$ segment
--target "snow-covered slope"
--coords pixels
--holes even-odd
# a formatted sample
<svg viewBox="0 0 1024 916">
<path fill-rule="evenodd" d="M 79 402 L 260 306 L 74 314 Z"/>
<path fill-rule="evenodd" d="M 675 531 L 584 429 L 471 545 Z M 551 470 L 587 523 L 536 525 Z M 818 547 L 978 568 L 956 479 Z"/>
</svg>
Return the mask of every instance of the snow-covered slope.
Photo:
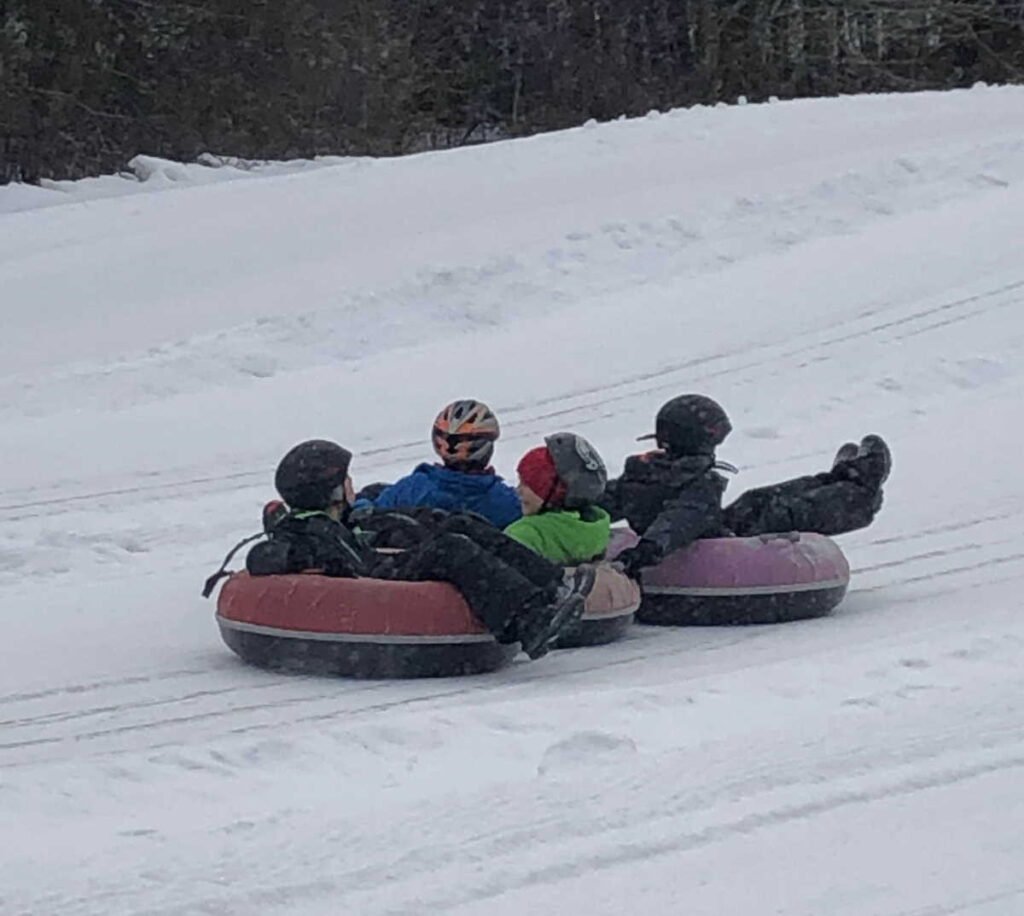
<svg viewBox="0 0 1024 916">
<path fill-rule="evenodd" d="M 684 111 L 486 147 L 402 159 L 272 167 L 214 181 L 206 170 L 165 168 L 126 192 L 116 179 L 44 192 L 0 188 L 0 604 L 6 629 L 0 674 L 0 908 L 2 913 L 654 913 L 867 916 L 1008 915 L 1024 912 L 1021 675 L 1024 491 L 1017 456 L 1024 442 L 1024 90 L 1010 88 Z M 563 427 L 585 432 L 617 467 L 666 396 L 701 389 L 726 403 L 737 429 L 722 455 L 743 466 L 737 488 L 821 467 L 841 440 L 877 430 L 892 440 L 897 462 L 878 524 L 843 541 L 856 572 L 851 594 L 833 619 L 774 629 L 667 631 L 641 628 L 619 645 L 568 652 L 477 680 L 389 684 L 282 677 L 244 668 L 221 646 L 198 586 L 232 542 L 254 529 L 277 457 L 300 437 L 331 436 L 357 449 L 356 481 L 390 477 L 429 455 L 425 435 L 435 409 L 454 396 L 486 397 L 503 417 L 502 471 L 543 434 Z"/>
</svg>

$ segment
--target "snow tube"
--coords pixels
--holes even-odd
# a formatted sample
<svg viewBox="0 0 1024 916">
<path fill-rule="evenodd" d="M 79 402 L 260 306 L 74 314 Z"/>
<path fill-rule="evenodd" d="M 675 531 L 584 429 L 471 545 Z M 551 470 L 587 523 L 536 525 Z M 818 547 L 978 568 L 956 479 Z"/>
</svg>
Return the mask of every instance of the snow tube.
<svg viewBox="0 0 1024 916">
<path fill-rule="evenodd" d="M 403 678 L 453 676 L 495 671 L 510 663 L 518 651 L 518 645 L 501 645 L 477 620 L 457 590 L 445 583 L 333 578 L 312 574 L 254 577 L 240 571 L 227 579 L 218 596 L 217 620 L 223 640 L 242 660 L 261 666 L 363 678 Z"/>
<path fill-rule="evenodd" d="M 839 546 L 829 538 L 816 533 L 786 533 L 744 538 L 704 539 L 669 555 L 658 565 L 642 572 L 643 599 L 636 618 L 641 622 L 660 625 L 731 625 L 776 623 L 826 616 L 841 602 L 849 584 L 850 568 Z M 609 553 L 611 557 L 637 541 L 636 534 L 626 529 L 616 531 Z"/>
<path fill-rule="evenodd" d="M 630 626 L 642 600 L 639 586 L 621 572 L 608 564 L 602 564 L 597 567 L 595 586 L 587 598 L 583 616 L 577 624 L 558 638 L 556 648 L 566 648 L 590 646 L 608 643 L 622 637 Z"/>
</svg>

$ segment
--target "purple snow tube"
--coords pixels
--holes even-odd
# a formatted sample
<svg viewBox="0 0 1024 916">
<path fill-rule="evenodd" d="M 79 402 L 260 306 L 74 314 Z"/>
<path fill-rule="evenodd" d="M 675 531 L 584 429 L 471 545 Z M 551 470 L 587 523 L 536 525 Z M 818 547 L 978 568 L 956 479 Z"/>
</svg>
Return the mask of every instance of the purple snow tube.
<svg viewBox="0 0 1024 916">
<path fill-rule="evenodd" d="M 659 565 L 643 570 L 643 600 L 636 617 L 640 622 L 663 625 L 731 625 L 776 623 L 824 616 L 831 612 L 844 597 L 850 578 L 849 566 L 840 548 L 830 538 L 814 533 L 786 533 L 744 538 L 703 539 L 666 557 Z M 608 554 L 610 558 L 638 540 L 630 529 L 616 529 Z"/>
</svg>

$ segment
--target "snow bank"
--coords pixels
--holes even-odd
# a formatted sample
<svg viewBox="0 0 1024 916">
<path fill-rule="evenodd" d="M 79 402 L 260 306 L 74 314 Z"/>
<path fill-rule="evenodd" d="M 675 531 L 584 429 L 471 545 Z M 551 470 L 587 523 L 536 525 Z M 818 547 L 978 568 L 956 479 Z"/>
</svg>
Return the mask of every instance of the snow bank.
<svg viewBox="0 0 1024 916">
<path fill-rule="evenodd" d="M 329 156 L 283 162 L 249 160 L 207 153 L 199 156 L 195 163 L 182 163 L 158 157 L 139 154 L 128 161 L 126 171 L 117 174 L 73 180 L 41 180 L 38 185 L 16 183 L 0 186 L 0 214 L 17 212 L 191 186 L 204 185 L 249 178 L 296 174 L 353 161 L 347 157 Z"/>
</svg>

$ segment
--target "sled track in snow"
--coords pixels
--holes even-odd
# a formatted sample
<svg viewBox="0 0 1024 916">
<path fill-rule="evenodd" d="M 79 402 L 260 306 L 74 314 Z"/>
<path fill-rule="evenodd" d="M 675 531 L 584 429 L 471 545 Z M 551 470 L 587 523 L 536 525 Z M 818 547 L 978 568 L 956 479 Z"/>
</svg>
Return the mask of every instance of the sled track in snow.
<svg viewBox="0 0 1024 916">
<path fill-rule="evenodd" d="M 191 873 L 162 867 L 152 852 L 153 880 L 141 890 L 146 913 L 173 916 L 202 912 L 241 914 L 278 902 L 327 901 L 347 912 L 367 911 L 382 885 L 389 888 L 387 913 L 440 912 L 521 890 L 691 851 L 838 812 L 1024 769 L 1024 745 L 1019 730 L 979 708 L 969 747 L 963 747 L 961 730 L 926 722 L 901 735 L 881 760 L 874 746 L 837 745 L 827 736 L 805 745 L 751 747 L 748 764 L 739 771 L 712 746 L 700 749 L 703 776 L 699 786 L 678 785 L 671 776 L 694 757 L 653 758 L 603 770 L 600 779 L 575 790 L 575 805 L 557 803 L 566 788 L 558 781 L 521 787 L 519 793 L 540 793 L 545 804 L 532 809 L 516 794 L 491 811 L 484 828 L 475 805 L 448 806 L 444 798 L 423 809 L 402 812 L 400 824 L 384 814 L 372 829 L 347 821 L 330 830 L 313 830 L 300 813 L 277 834 L 256 828 L 236 837 L 236 854 L 219 862 L 215 886 Z M 94 883 L 73 895 L 56 891 L 40 900 L 55 912 L 96 913 L 113 911 L 122 900 L 118 885 Z M 303 846 L 303 856 L 265 855 L 265 866 L 256 874 L 247 867 L 252 848 L 266 853 L 294 842 L 293 836 L 316 837 Z M 1019 879 L 978 899 L 1009 900 L 1024 894 Z M 946 909 L 919 911 L 916 916 L 957 912 L 958 902 Z M 487 863 L 487 868 L 465 870 L 465 861 Z"/>
<path fill-rule="evenodd" d="M 476 887 L 454 892 L 459 903 L 482 902 L 515 889 L 548 884 L 605 869 L 646 862 L 656 857 L 700 849 L 740 835 L 746 835 L 833 812 L 849 806 L 869 804 L 942 787 L 1003 771 L 1024 769 L 1024 744 L 1012 739 L 990 744 L 988 758 L 974 763 L 953 763 L 932 768 L 925 774 L 886 773 L 886 778 L 871 786 L 844 785 L 842 778 L 834 778 L 805 801 L 772 800 L 771 796 L 797 786 L 809 790 L 810 782 L 777 779 L 746 793 L 757 809 L 748 815 L 717 817 L 713 807 L 744 791 L 738 786 L 714 787 L 706 800 L 670 796 L 667 800 L 656 792 L 639 811 L 609 824 L 607 818 L 589 823 L 586 832 L 575 822 L 537 824 L 538 832 L 527 840 L 525 828 L 519 827 L 518 836 L 500 835 L 486 838 L 487 854 L 514 862 L 513 852 L 525 853 L 525 843 L 562 847 L 575 844 L 582 848 L 552 856 L 550 864 L 512 867 L 512 875 L 490 880 Z M 452 888 L 422 900 L 426 912 L 437 911 L 452 904 Z M 905 762 L 935 760 L 934 750 L 907 754 Z M 996 897 L 1003 899 L 1024 894 L 1024 884 Z M 428 866 L 417 869 L 421 881 L 428 888 Z M 657 838 L 640 837 L 644 824 Z M 704 820 L 711 821 L 702 827 L 681 826 Z M 658 801 L 665 801 L 665 807 L 659 810 Z"/>
<path fill-rule="evenodd" d="M 563 680 L 679 653 L 678 645 L 654 648 L 654 639 L 647 639 L 647 650 L 637 653 L 638 638 L 618 647 L 629 653 L 624 657 L 608 658 L 606 653 L 575 653 L 571 667 L 552 670 L 517 671 L 515 679 L 500 678 L 366 683 L 253 672 L 268 680 L 255 685 L 261 700 L 225 706 L 220 704 L 231 698 L 249 699 L 254 686 L 250 684 L 176 692 L 161 699 L 138 701 L 127 699 L 32 715 L 15 716 L 0 722 L 4 735 L 13 737 L 18 730 L 38 730 L 24 737 L 0 741 L 0 766 L 32 765 L 64 759 L 64 754 L 20 759 L 16 752 L 38 747 L 73 746 L 72 755 L 78 756 L 81 742 L 93 742 L 170 727 L 172 731 L 184 723 L 197 723 L 233 717 L 231 727 L 219 730 L 215 738 L 280 728 L 280 720 L 269 714 L 267 722 L 238 723 L 237 718 L 246 714 L 256 718 L 291 707 L 324 704 L 323 711 L 307 712 L 288 718 L 289 724 L 328 721 L 468 695 L 506 698 L 510 691 L 555 677 Z M 146 713 L 159 708 L 171 714 L 100 729 L 86 721 L 86 728 L 57 735 L 48 733 L 53 726 L 78 723 L 108 715 L 123 719 L 135 712 Z M 125 748 L 99 748 L 100 752 L 125 750 L 146 751 L 180 744 L 180 739 L 159 740 Z M 736 630 L 711 648 L 715 651 L 727 649 L 756 635 L 753 631 Z M 186 713 L 183 706 L 207 699 L 215 701 L 215 707 Z M 313 685 L 316 691 L 267 699 L 266 692 L 284 694 Z M 0 711 L 23 701 L 16 695 L 0 698 Z M 180 679 L 178 675 L 166 678 L 157 676 L 149 679 L 151 687 Z M 108 682 L 110 688 L 131 687 L 138 679 Z M 410 694 L 389 699 L 387 695 L 397 693 Z M 204 680 L 209 674 L 197 672 L 196 676 Z M 366 696 L 371 702 L 360 702 Z"/>
<path fill-rule="evenodd" d="M 884 312 L 882 308 L 869 310 L 838 324 L 826 332 L 819 329 L 802 331 L 797 338 L 818 337 L 824 338 L 811 344 L 774 343 L 732 350 L 710 356 L 685 361 L 652 371 L 628 376 L 610 385 L 578 390 L 540 400 L 531 405 L 519 404 L 506 409 L 515 411 L 561 403 L 567 400 L 595 395 L 601 398 L 596 407 L 614 401 L 606 395 L 623 387 L 654 382 L 658 384 L 623 394 L 621 398 L 634 398 L 673 389 L 677 382 L 664 383 L 665 377 L 703 369 L 709 365 L 754 351 L 769 351 L 770 354 L 739 365 L 699 372 L 686 379 L 697 381 L 777 365 L 809 353 L 828 351 L 837 346 L 857 341 L 899 328 L 901 332 L 892 336 L 898 339 L 938 329 L 994 311 L 991 300 L 1006 296 L 1010 298 L 995 305 L 996 310 L 1024 303 L 1024 279 L 997 287 L 984 293 L 943 303 L 896 318 L 879 321 Z M 576 407 L 540 414 L 540 420 L 571 413 L 580 408 Z M 842 330 L 852 326 L 856 330 Z"/>
<path fill-rule="evenodd" d="M 576 423 L 586 422 L 589 414 L 604 418 L 638 414 L 636 408 L 624 406 L 652 395 L 677 390 L 684 381 L 687 385 L 756 370 L 758 375 L 746 380 L 752 383 L 780 374 L 776 371 L 761 372 L 811 355 L 826 355 L 838 347 L 887 333 L 894 341 L 941 329 L 996 311 L 1024 305 L 1024 279 L 972 296 L 945 302 L 904 315 L 886 318 L 886 309 L 881 307 L 863 312 L 827 330 L 816 329 L 802 332 L 798 338 L 821 338 L 811 343 L 797 344 L 793 341 L 740 348 L 676 363 L 648 372 L 630 374 L 605 385 L 572 390 L 528 404 L 499 405 L 498 411 L 509 418 L 503 423 L 506 442 L 529 442 L 551 425 L 547 421 L 573 418 Z M 34 498 L 35 489 L 0 492 L 0 521 L 20 521 L 50 515 L 56 508 L 74 506 L 102 507 L 105 501 L 123 509 L 126 497 L 137 496 L 147 500 L 246 490 L 266 491 L 267 469 L 240 470 L 225 474 L 205 474 L 40 499 Z M 372 448 L 359 453 L 361 473 L 370 479 L 373 470 L 402 461 L 412 462 L 422 455 L 424 442 L 416 440 Z M 728 362 L 751 352 L 760 352 L 758 357 L 733 364 Z M 387 461 L 375 460 L 386 454 Z"/>
</svg>

